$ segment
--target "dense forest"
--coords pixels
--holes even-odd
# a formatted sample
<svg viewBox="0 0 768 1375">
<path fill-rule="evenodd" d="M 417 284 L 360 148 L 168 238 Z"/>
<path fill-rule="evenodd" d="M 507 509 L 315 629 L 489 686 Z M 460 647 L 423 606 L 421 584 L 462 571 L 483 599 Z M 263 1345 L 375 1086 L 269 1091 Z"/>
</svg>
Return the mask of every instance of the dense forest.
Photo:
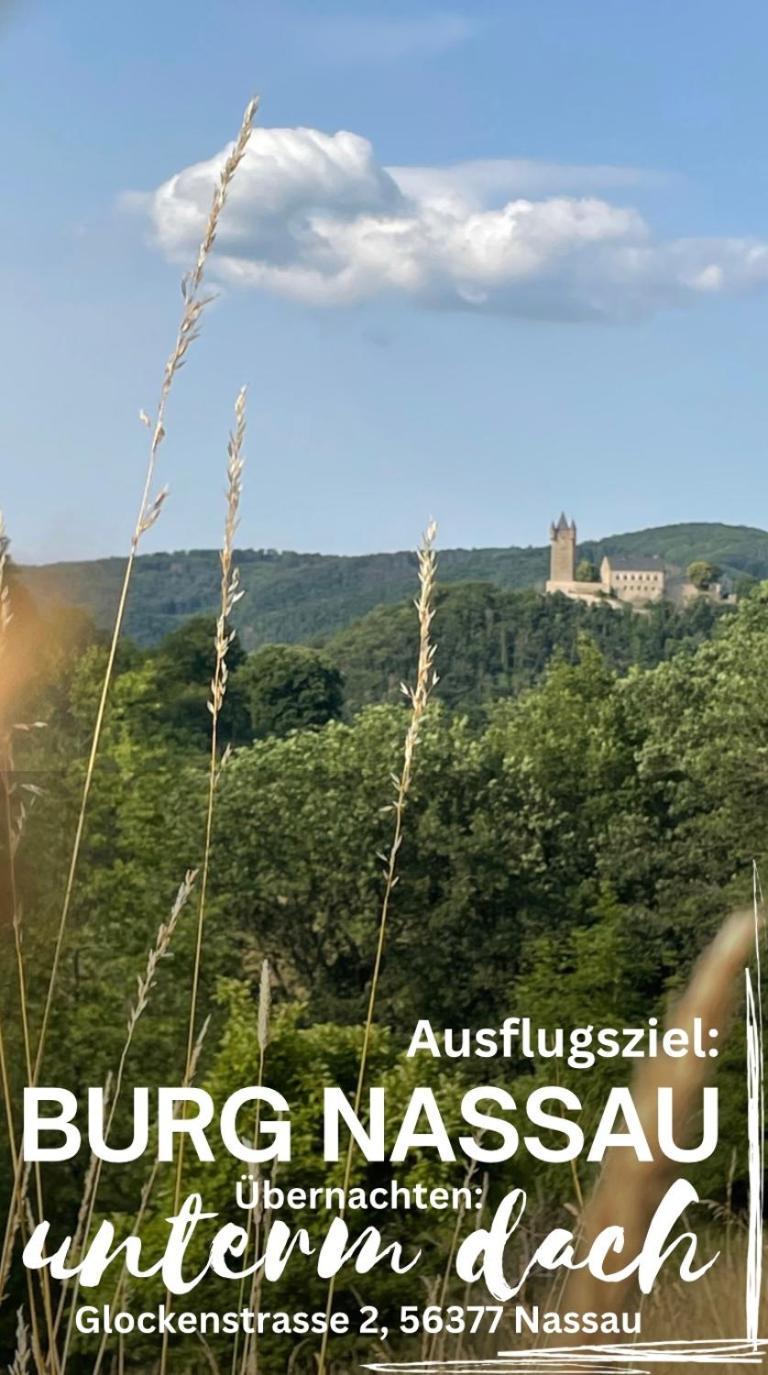
<svg viewBox="0 0 768 1375">
<path fill-rule="evenodd" d="M 249 649 L 266 642 L 301 642 L 340 630 L 381 604 L 398 604 L 410 595 L 415 574 L 415 555 L 409 552 L 341 556 L 243 548 L 237 554 L 245 596 L 235 615 L 244 646 Z M 127 634 L 138 644 L 153 645 L 190 615 L 215 612 L 218 582 L 218 555 L 213 549 L 139 555 L 136 561 L 133 594 L 128 611 Z M 684 570 L 693 560 L 712 559 L 736 584 L 741 579 L 768 578 L 768 533 L 755 528 L 714 523 L 683 523 L 638 531 L 580 544 L 580 556 L 598 563 L 604 553 L 656 555 L 671 567 Z M 112 625 L 123 564 L 118 558 L 25 567 L 23 580 L 39 602 L 58 602 L 86 609 L 100 629 Z M 441 582 L 488 581 L 503 589 L 542 587 L 547 576 L 549 552 L 545 547 L 481 549 L 447 549 L 441 553 Z"/>
<path fill-rule="evenodd" d="M 682 611 L 665 602 L 650 606 L 640 615 L 627 606 L 617 609 L 604 605 L 587 605 L 558 594 L 547 596 L 532 590 L 510 591 L 480 582 L 445 586 L 438 594 L 435 623 L 441 651 L 441 673 L 435 696 L 453 709 L 471 713 L 488 702 L 516 695 L 539 680 L 553 657 L 575 663 L 585 634 L 597 645 L 609 666 L 622 673 L 632 666 L 651 667 L 710 638 L 721 617 L 730 613 L 730 607 L 701 597 Z M 346 629 L 319 642 L 326 656 L 342 670 L 347 714 L 367 704 L 400 698 L 401 681 L 407 679 L 417 653 L 418 635 L 410 603 L 378 609 Z"/>
<path fill-rule="evenodd" d="M 750 900 L 753 866 L 768 854 L 768 585 L 759 586 L 734 610 L 720 611 L 704 598 L 682 613 L 664 604 L 641 616 L 473 581 L 442 588 L 433 624 L 440 681 L 419 741 L 378 1003 L 370 1073 L 399 1105 L 415 1083 L 432 1083 L 450 1121 L 461 1082 L 472 1082 L 472 1064 L 409 1061 L 403 1051 L 417 1019 L 430 1016 L 437 1026 L 491 1026 L 518 1008 L 543 1025 L 639 1019 L 660 1012 L 729 906 Z M 407 724 L 399 681 L 413 678 L 417 636 L 409 603 L 374 611 L 343 631 L 300 645 L 233 646 L 220 735 L 233 746 L 218 779 L 200 1003 L 209 1020 L 195 1080 L 219 1098 L 258 1075 L 260 979 L 268 959 L 273 1002 L 264 1078 L 296 1103 L 296 1156 L 280 1182 L 315 1183 L 324 1178 L 318 1139 L 318 1095 L 323 1083 L 354 1087 L 382 890 L 381 860 L 392 825 L 386 810 Z M 151 649 L 126 642 L 120 650 L 95 774 L 46 1055 L 46 1079 L 75 1090 L 105 1082 L 119 1064 L 137 981 L 186 870 L 199 866 L 205 835 L 213 618 L 200 614 L 175 627 Z M 15 805 L 24 805 L 13 869 L 23 897 L 24 951 L 30 1017 L 39 1023 L 107 649 L 101 632 L 80 614 L 55 615 L 30 595 L 16 580 L 15 663 L 28 665 L 19 722 L 46 724 L 15 735 Z M 127 1074 L 145 1084 L 181 1083 L 195 920 L 183 913 L 132 1036 Z M 723 1149 L 694 1175 L 703 1197 L 737 1216 L 746 1180 L 741 1050 L 737 1037 L 720 1062 Z M 517 1182 L 530 1190 L 542 1226 L 562 1202 L 564 1173 L 520 1159 L 490 1172 L 490 1199 Z M 10 921 L 3 921 L 0 972 L 6 1057 L 17 1095 L 25 1078 Z M 141 1163 L 104 1170 L 95 1213 L 130 1231 L 148 1171 Z M 86 1161 L 44 1174 L 48 1215 L 75 1226 Z M 399 1234 L 428 1248 L 439 1278 L 452 1244 L 448 1220 L 415 1216 L 398 1220 Z M 190 1167 L 188 1184 L 227 1216 L 236 1162 Z M 323 1307 L 324 1288 L 307 1264 L 276 1285 L 269 1303 Z M 171 1170 L 159 1171 L 147 1196 L 143 1231 L 159 1238 L 173 1197 Z M 397 1176 L 461 1184 L 464 1169 L 417 1156 Z M 523 1094 L 542 1069 L 521 1060 L 482 1070 Z M 264 1372 L 285 1370 L 285 1346 L 265 1339 L 260 1358 Z M 589 1079 L 594 1101 L 622 1069 L 608 1060 Z M 402 1301 L 403 1287 L 392 1277 L 381 1284 L 380 1305 Z M 383 1177 L 391 1168 L 357 1162 L 355 1178 Z M 579 1164 L 578 1192 L 589 1190 L 595 1167 Z M 116 1104 L 115 1136 L 127 1131 L 123 1099 Z M 339 1303 L 355 1303 L 352 1279 L 339 1290 Z M 195 1370 L 201 1353 L 190 1343 L 183 1361 Z M 10 1188 L 10 1161 L 0 1160 L 3 1192 Z M 309 1350 L 294 1368 L 312 1369 Z"/>
</svg>

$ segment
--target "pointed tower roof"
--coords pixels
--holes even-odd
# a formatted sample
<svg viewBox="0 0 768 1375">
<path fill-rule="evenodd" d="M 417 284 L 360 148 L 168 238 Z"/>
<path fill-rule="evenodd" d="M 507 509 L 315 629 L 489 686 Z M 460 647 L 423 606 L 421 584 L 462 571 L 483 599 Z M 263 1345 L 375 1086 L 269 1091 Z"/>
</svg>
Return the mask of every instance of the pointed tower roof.
<svg viewBox="0 0 768 1375">
<path fill-rule="evenodd" d="M 557 531 L 569 530 L 571 527 L 563 511 L 560 516 L 560 517 L 554 528 Z"/>
</svg>

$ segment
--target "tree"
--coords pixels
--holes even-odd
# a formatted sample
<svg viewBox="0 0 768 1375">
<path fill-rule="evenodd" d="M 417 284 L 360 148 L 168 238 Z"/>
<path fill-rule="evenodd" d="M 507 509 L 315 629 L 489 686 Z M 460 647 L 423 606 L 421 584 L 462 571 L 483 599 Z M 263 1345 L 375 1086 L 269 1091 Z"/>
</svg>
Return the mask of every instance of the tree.
<svg viewBox="0 0 768 1375">
<path fill-rule="evenodd" d="M 691 583 L 700 590 L 707 590 L 721 575 L 722 570 L 715 564 L 707 560 L 694 560 L 688 567 L 687 574 Z"/>
<path fill-rule="evenodd" d="M 293 645 L 268 645 L 250 655 L 247 664 L 237 676 L 249 707 L 252 731 L 256 738 L 287 735 L 291 730 L 322 726 L 340 717 L 343 704 L 343 681 L 339 668 L 319 650 Z"/>
<path fill-rule="evenodd" d="M 600 580 L 599 571 L 596 565 L 591 561 L 587 559 L 581 559 L 576 567 L 575 574 L 576 581 L 587 582 L 597 582 Z"/>
<path fill-rule="evenodd" d="M 439 647 L 440 675 L 434 697 L 451 709 L 466 713 L 480 726 L 488 704 L 501 698 L 514 697 L 540 681 L 554 657 L 574 664 L 579 658 L 579 636 L 585 631 L 600 649 L 608 666 L 624 674 L 634 663 L 648 668 L 710 638 L 720 617 L 732 614 L 732 603 L 702 597 L 679 609 L 667 602 L 653 603 L 641 617 L 629 607 L 612 608 L 600 597 L 592 605 L 560 595 L 543 595 L 535 591 L 501 588 L 489 583 L 451 583 L 437 591 L 434 635 Z M 384 702 L 404 704 L 400 683 L 410 680 L 418 651 L 418 632 L 411 602 L 398 606 L 383 606 L 331 637 L 323 648 L 339 667 L 344 677 L 344 715 L 348 720 L 363 706 Z"/>
<path fill-rule="evenodd" d="M 216 617 L 202 614 L 191 617 L 165 637 L 156 651 L 155 663 L 163 679 L 161 713 L 169 733 L 202 747 L 208 744 L 210 736 L 210 717 L 207 707 L 215 664 Z M 247 738 L 248 715 L 237 672 L 247 657 L 236 637 L 231 643 L 227 655 L 229 681 L 219 722 L 219 737 L 225 741 L 241 741 Z"/>
<path fill-rule="evenodd" d="M 748 573 L 744 573 L 737 579 L 734 590 L 737 598 L 742 599 L 753 595 L 760 586 L 760 580 Z"/>
</svg>

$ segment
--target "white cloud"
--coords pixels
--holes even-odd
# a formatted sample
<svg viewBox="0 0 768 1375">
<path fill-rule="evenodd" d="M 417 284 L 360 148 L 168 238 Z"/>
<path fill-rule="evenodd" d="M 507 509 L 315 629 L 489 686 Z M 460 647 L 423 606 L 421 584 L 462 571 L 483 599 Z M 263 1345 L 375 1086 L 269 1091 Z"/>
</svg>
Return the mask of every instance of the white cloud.
<svg viewBox="0 0 768 1375">
<path fill-rule="evenodd" d="M 661 185 L 666 179 L 657 174 L 636 169 L 604 165 L 587 166 L 552 164 L 534 159 L 475 159 L 444 167 L 398 166 L 388 169 L 403 191 L 417 200 L 434 198 L 442 195 L 457 196 L 463 204 L 479 208 L 501 202 L 508 196 L 539 196 L 551 193 L 558 194 Z"/>
<path fill-rule="evenodd" d="M 380 166 L 369 141 L 348 131 L 330 135 L 311 129 L 256 129 L 233 188 L 217 242 L 216 271 L 232 285 L 258 288 L 311 304 L 344 305 L 385 293 L 403 295 L 427 306 L 460 308 L 544 319 L 631 319 L 712 296 L 753 290 L 768 280 L 768 243 L 746 238 L 658 239 L 637 211 L 617 205 L 592 192 L 633 186 L 642 175 L 618 168 L 571 168 L 518 160 L 484 160 L 445 168 Z M 129 197 L 149 214 L 154 242 L 171 261 L 187 261 L 197 245 L 208 210 L 213 183 L 227 150 L 214 158 L 181 171 L 150 194 Z"/>
</svg>

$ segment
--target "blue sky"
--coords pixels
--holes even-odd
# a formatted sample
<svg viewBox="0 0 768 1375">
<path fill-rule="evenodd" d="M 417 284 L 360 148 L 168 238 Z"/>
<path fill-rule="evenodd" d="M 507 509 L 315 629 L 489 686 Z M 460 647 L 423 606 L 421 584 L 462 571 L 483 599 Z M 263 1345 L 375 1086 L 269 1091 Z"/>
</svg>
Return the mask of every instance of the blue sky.
<svg viewBox="0 0 768 1375">
<path fill-rule="evenodd" d="M 3 507 L 16 556 L 43 560 L 124 552 L 144 471 L 144 436 L 136 412 L 152 406 L 179 310 L 178 280 L 193 243 L 202 194 L 253 90 L 261 94 L 260 140 L 222 243 L 217 273 L 220 294 L 172 400 L 161 472 L 172 493 L 146 548 L 214 547 L 220 537 L 226 432 L 236 390 L 250 384 L 250 423 L 241 544 L 344 552 L 412 545 L 428 514 L 438 516 L 444 545 L 542 543 L 551 517 L 565 507 L 587 537 L 688 518 L 765 525 L 768 394 L 768 89 L 764 77 L 768 9 L 756 0 L 642 0 L 475 0 L 471 3 L 242 3 L 232 0 L 97 5 L 94 0 L 12 0 L 0 10 L 0 125 L 4 194 L 0 224 Z"/>
</svg>

